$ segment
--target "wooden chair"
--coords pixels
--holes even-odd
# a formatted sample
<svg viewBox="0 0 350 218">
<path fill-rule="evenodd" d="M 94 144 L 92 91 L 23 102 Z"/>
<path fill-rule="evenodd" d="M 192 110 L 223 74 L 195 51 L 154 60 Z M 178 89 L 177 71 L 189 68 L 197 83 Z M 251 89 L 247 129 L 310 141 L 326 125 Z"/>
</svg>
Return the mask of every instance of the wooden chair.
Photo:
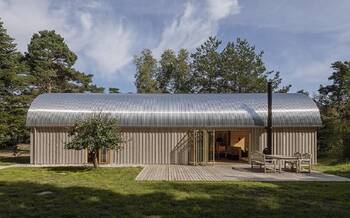
<svg viewBox="0 0 350 218">
<path fill-rule="evenodd" d="M 298 171 L 301 172 L 306 168 L 308 171 L 308 173 L 311 173 L 311 154 L 307 153 L 303 153 L 305 154 L 301 154 L 301 156 L 299 160 L 298 167 Z"/>
<path fill-rule="evenodd" d="M 299 160 L 285 160 L 284 163 L 284 168 L 287 168 L 287 164 L 290 164 L 291 166 L 292 171 L 294 169 L 296 169 L 297 173 L 298 171 L 298 162 Z M 301 153 L 297 152 L 293 154 L 293 156 L 298 158 L 299 159 L 301 158 Z"/>
<path fill-rule="evenodd" d="M 268 172 L 266 171 L 268 170 L 272 170 L 275 174 L 276 172 L 276 163 L 274 160 L 268 159 L 266 158 L 265 154 L 258 152 L 252 152 L 251 157 L 251 168 L 254 168 L 255 164 L 256 165 L 260 166 L 260 168 L 264 167 L 264 173 Z"/>
</svg>

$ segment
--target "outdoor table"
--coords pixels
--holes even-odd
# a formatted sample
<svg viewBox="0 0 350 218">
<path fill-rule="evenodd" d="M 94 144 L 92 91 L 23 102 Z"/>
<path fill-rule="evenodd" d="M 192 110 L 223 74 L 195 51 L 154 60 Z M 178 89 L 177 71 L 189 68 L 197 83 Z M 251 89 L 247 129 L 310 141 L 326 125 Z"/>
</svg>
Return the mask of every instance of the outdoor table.
<svg viewBox="0 0 350 218">
<path fill-rule="evenodd" d="M 266 158 L 274 160 L 276 160 L 278 165 L 278 170 L 280 174 L 281 170 L 281 162 L 285 160 L 294 160 L 298 161 L 299 159 L 299 157 L 293 156 L 276 155 L 266 155 Z M 298 169 L 298 166 L 297 167 Z"/>
</svg>

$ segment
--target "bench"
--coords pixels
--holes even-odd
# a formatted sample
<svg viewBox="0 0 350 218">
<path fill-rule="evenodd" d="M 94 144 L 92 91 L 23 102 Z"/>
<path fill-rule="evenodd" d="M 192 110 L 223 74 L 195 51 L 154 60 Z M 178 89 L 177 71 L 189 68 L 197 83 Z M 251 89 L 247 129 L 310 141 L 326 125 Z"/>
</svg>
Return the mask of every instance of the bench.
<svg viewBox="0 0 350 218">
<path fill-rule="evenodd" d="M 267 170 L 271 170 L 274 172 L 276 172 L 276 162 L 273 160 L 266 158 L 265 154 L 258 152 L 253 152 L 251 155 L 251 168 L 255 168 L 253 167 L 257 165 L 261 168 L 264 167 L 264 173 L 268 172 L 267 171 Z"/>
</svg>

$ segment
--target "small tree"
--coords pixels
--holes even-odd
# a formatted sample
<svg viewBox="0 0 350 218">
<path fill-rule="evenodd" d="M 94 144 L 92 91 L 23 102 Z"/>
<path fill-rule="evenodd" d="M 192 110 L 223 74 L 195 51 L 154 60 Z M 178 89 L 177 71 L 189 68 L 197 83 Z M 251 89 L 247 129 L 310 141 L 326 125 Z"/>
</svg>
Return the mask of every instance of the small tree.
<svg viewBox="0 0 350 218">
<path fill-rule="evenodd" d="M 93 157 L 93 162 L 95 169 L 98 165 L 98 153 L 99 149 L 119 149 L 120 145 L 123 141 L 120 132 L 117 118 L 113 118 L 109 115 L 99 113 L 93 115 L 87 119 L 77 121 L 74 125 L 69 131 L 69 135 L 73 137 L 71 142 L 66 143 L 65 146 L 66 149 L 73 149 L 78 150 L 87 149 L 90 157 Z"/>
</svg>

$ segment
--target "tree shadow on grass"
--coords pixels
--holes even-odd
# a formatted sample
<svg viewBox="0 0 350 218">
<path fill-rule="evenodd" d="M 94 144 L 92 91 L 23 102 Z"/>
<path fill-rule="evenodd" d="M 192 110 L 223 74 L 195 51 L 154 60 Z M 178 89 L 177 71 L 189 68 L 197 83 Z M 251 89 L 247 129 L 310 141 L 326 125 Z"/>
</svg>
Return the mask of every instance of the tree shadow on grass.
<svg viewBox="0 0 350 218">
<path fill-rule="evenodd" d="M 89 166 L 71 166 L 63 167 L 59 166 L 61 167 L 44 167 L 49 171 L 53 171 L 59 173 L 64 173 L 81 172 L 86 172 L 90 171 L 95 169 L 94 168 Z"/>
<path fill-rule="evenodd" d="M 29 164 L 30 162 L 30 157 L 28 156 L 9 156 L 1 157 L 0 155 L 0 163 L 4 163 L 17 164 Z"/>
<path fill-rule="evenodd" d="M 231 217 L 235 216 L 246 217 L 252 216 L 256 217 L 269 216 L 275 217 L 284 216 L 331 216 L 346 217 L 349 213 L 349 208 L 344 208 L 335 201 L 333 206 L 330 198 L 327 207 L 323 204 L 322 199 L 317 199 L 313 201 L 309 201 L 310 196 L 297 196 L 297 202 L 288 202 L 288 191 L 283 183 L 273 184 L 267 183 L 261 187 L 252 188 L 244 183 L 167 183 L 163 182 L 139 183 L 129 181 L 131 185 L 140 186 L 145 189 L 142 193 L 126 191 L 122 188 L 118 191 L 112 191 L 103 187 L 99 188 L 79 187 L 81 186 L 62 187 L 46 184 L 41 184 L 25 182 L 0 182 L 0 217 L 7 217 L 122 217 L 146 217 L 150 216 L 163 217 Z M 293 191 L 303 192 L 297 189 Z M 336 208 L 331 209 L 337 204 Z"/>
</svg>

